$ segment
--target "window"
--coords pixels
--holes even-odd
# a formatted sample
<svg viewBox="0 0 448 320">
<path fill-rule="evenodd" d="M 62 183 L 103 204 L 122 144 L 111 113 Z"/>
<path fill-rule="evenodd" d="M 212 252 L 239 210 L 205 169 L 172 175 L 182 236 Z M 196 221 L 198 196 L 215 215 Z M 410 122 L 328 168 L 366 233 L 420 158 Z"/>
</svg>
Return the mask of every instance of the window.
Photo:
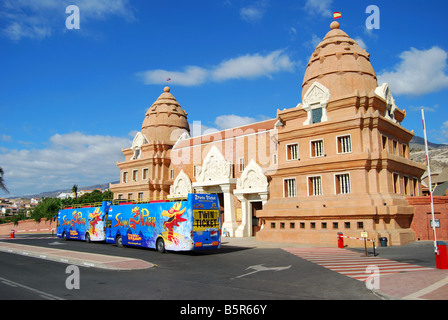
<svg viewBox="0 0 448 320">
<path fill-rule="evenodd" d="M 128 200 L 132 200 L 133 198 L 133 194 L 132 193 L 128 193 Z"/>
<path fill-rule="evenodd" d="M 342 136 L 337 138 L 337 148 L 338 148 L 337 152 L 340 153 L 352 153 L 351 136 L 349 135 L 346 136 Z"/>
<path fill-rule="evenodd" d="M 393 191 L 394 193 L 398 193 L 400 192 L 399 181 L 399 175 L 395 173 L 393 173 Z"/>
<path fill-rule="evenodd" d="M 147 168 L 143 169 L 143 175 L 142 179 L 144 180 L 147 180 L 148 178 L 148 172 L 149 172 Z"/>
<path fill-rule="evenodd" d="M 418 180 L 417 178 L 413 178 L 413 196 L 417 196 L 419 195 L 418 184 Z"/>
<path fill-rule="evenodd" d="M 405 158 L 409 158 L 408 156 L 407 149 L 407 145 L 403 144 L 402 147 L 403 157 Z"/>
<path fill-rule="evenodd" d="M 404 177 L 404 194 L 407 195 L 408 195 L 409 187 L 409 179 L 408 177 Z"/>
<path fill-rule="evenodd" d="M 276 227 L 276 226 L 275 222 L 271 222 L 271 229 L 275 229 Z"/>
<path fill-rule="evenodd" d="M 287 145 L 287 160 L 299 160 L 298 149 L 298 144 L 289 144 L 291 145 Z"/>
<path fill-rule="evenodd" d="M 322 120 L 322 107 L 317 108 L 313 109 L 312 110 L 312 123 L 320 123 Z"/>
<path fill-rule="evenodd" d="M 310 222 L 310 227 L 311 229 L 315 229 L 316 227 L 316 223 L 314 222 Z"/>
<path fill-rule="evenodd" d="M 398 155 L 398 142 L 394 140 L 393 139 L 392 145 L 393 143 L 393 153 L 396 155 Z"/>
<path fill-rule="evenodd" d="M 314 141 L 311 141 L 311 157 L 321 157 L 325 155 L 324 150 L 324 141 L 322 140 L 318 140 Z"/>
<path fill-rule="evenodd" d="M 382 146 L 383 150 L 386 150 L 387 152 L 387 139 L 388 141 L 387 137 L 383 136 L 382 137 Z"/>
<path fill-rule="evenodd" d="M 170 179 L 173 180 L 174 180 L 174 169 L 171 169 L 170 172 Z"/>
<path fill-rule="evenodd" d="M 357 228 L 360 229 L 364 229 L 364 225 L 363 222 L 357 222 Z"/>
<path fill-rule="evenodd" d="M 128 181 L 128 172 L 123 172 L 123 183 L 127 183 Z"/>
<path fill-rule="evenodd" d="M 138 200 L 141 201 L 143 200 L 143 192 L 139 192 L 138 195 Z"/>
<path fill-rule="evenodd" d="M 284 222 L 280 222 L 280 229 L 284 229 L 285 227 L 285 223 Z"/>
<path fill-rule="evenodd" d="M 245 167 L 245 163 L 244 158 L 239 158 L 239 172 L 243 172 Z"/>
<path fill-rule="evenodd" d="M 305 223 L 304 222 L 300 222 L 300 228 L 303 229 L 305 228 Z"/>
<path fill-rule="evenodd" d="M 350 176 L 347 172 L 346 174 L 341 174 L 335 175 L 335 188 L 336 194 L 347 194 L 351 193 Z"/>
<path fill-rule="evenodd" d="M 346 222 L 344 223 L 345 229 L 350 229 L 351 225 L 350 227 L 350 222 Z"/>
<path fill-rule="evenodd" d="M 198 172 L 199 174 L 198 170 L 199 172 L 198 165 L 194 165 L 193 168 L 193 177 L 197 177 Z"/>
<path fill-rule="evenodd" d="M 292 222 L 290 224 L 290 229 L 295 229 L 295 224 L 296 223 Z"/>
<path fill-rule="evenodd" d="M 276 153 L 274 154 L 273 155 L 273 163 L 275 166 L 278 162 L 277 156 L 278 157 Z"/>
<path fill-rule="evenodd" d="M 290 197 L 295 197 L 297 196 L 296 183 L 296 179 L 294 178 L 290 178 L 292 179 L 285 179 L 284 182 L 284 196 L 289 198 Z"/>
<path fill-rule="evenodd" d="M 132 177 L 133 181 L 137 181 L 138 179 L 138 170 L 133 170 L 133 174 Z"/>
<path fill-rule="evenodd" d="M 321 225 L 321 229 L 327 229 L 327 222 L 322 222 Z"/>
<path fill-rule="evenodd" d="M 309 178 L 308 188 L 309 196 L 313 196 L 322 195 L 322 180 L 320 176 L 315 176 L 313 177 L 309 177 Z"/>
<path fill-rule="evenodd" d="M 338 227 L 339 229 L 338 222 L 333 222 L 333 229 L 338 229 Z"/>
</svg>

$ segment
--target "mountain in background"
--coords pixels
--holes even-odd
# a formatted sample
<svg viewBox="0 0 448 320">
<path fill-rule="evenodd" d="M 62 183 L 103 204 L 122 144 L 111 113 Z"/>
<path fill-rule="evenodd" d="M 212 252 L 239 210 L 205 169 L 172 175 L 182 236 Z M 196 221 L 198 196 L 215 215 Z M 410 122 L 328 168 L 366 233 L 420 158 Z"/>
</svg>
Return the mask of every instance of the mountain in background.
<svg viewBox="0 0 448 320">
<path fill-rule="evenodd" d="M 68 193 L 72 192 L 72 191 L 71 187 L 70 189 L 57 190 L 53 191 L 48 191 L 37 194 L 29 195 L 18 196 L 14 197 L 10 197 L 9 199 L 17 199 L 19 198 L 23 199 L 40 198 L 49 198 L 56 197 L 61 193 Z M 109 187 L 109 183 L 105 183 L 103 184 L 99 184 L 82 187 L 78 187 L 78 192 L 82 190 L 93 190 L 98 188 L 102 190 L 110 188 Z M 114 181 L 116 182 L 110 182 L 114 184 L 119 183 L 119 181 Z"/>
<path fill-rule="evenodd" d="M 439 173 L 446 167 L 448 167 L 448 144 L 440 144 L 432 143 L 428 141 L 428 151 L 430 160 L 431 170 L 431 174 L 435 174 Z M 422 163 L 426 164 L 426 160 L 425 143 L 424 138 L 414 136 L 409 145 L 410 149 L 410 155 L 412 160 Z"/>
<path fill-rule="evenodd" d="M 424 138 L 418 136 L 414 136 L 411 140 L 409 146 L 411 150 L 413 149 L 415 150 L 420 149 L 423 151 L 425 151 L 425 143 Z M 442 148 L 440 149 L 447 148 L 448 148 L 448 145 L 446 144 L 439 144 L 433 143 L 428 141 L 428 149 L 434 148 L 437 149 Z"/>
</svg>

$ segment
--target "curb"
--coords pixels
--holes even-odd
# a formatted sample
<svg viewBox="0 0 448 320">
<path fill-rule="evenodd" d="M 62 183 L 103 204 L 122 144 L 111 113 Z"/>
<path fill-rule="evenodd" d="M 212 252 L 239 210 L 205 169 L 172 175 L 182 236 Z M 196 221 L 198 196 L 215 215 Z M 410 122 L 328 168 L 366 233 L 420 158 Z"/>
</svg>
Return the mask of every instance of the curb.
<svg viewBox="0 0 448 320">
<path fill-rule="evenodd" d="M 56 249 L 26 245 L 1 242 L 0 245 L 0 251 L 25 256 L 58 262 L 86 267 L 91 267 L 110 270 L 126 271 L 127 270 L 138 270 L 151 268 L 157 265 L 138 259 L 97 254 L 72 251 L 66 250 Z"/>
</svg>

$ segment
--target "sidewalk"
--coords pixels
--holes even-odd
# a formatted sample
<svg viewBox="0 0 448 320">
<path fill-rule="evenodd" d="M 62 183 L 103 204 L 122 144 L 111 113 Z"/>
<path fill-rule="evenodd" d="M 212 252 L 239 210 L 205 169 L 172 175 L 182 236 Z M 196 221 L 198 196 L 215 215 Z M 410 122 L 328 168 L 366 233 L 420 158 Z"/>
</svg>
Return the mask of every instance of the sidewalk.
<svg viewBox="0 0 448 320">
<path fill-rule="evenodd" d="M 28 256 L 31 257 L 43 259 L 70 264 L 82 266 L 113 270 L 133 270 L 150 268 L 155 266 L 154 264 L 138 259 L 122 257 L 88 253 L 57 249 L 25 245 L 10 242 L 2 241 L 0 243 L 0 251 Z"/>
<path fill-rule="evenodd" d="M 391 274 L 380 275 L 379 284 L 379 288 L 371 290 L 378 296 L 387 300 L 448 300 L 448 270 L 442 270 L 434 268 L 433 270 L 425 271 L 414 271 Z M 236 246 L 241 246 L 255 248 L 298 248 L 323 247 L 325 246 L 316 245 L 289 243 L 284 244 L 282 243 L 260 242 L 253 237 L 249 238 L 229 238 L 225 237 L 221 240 L 223 245 Z"/>
</svg>

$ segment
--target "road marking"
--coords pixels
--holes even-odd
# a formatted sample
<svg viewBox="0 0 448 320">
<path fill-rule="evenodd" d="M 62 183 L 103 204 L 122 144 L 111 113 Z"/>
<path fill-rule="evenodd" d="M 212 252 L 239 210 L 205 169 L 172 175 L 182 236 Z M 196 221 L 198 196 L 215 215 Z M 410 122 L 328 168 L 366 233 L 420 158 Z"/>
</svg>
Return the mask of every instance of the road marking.
<svg viewBox="0 0 448 320">
<path fill-rule="evenodd" d="M 334 248 L 284 248 L 283 250 L 328 269 L 339 273 L 357 280 L 364 281 L 368 280 L 371 273 L 367 272 L 367 268 L 370 266 L 377 266 L 380 275 L 396 273 L 417 271 L 434 270 L 433 268 L 429 268 L 412 264 L 399 262 L 383 258 L 375 257 L 366 257 L 357 252 L 344 249 Z"/>
<path fill-rule="evenodd" d="M 48 300 L 65 300 L 65 299 L 58 297 L 30 287 L 17 283 L 7 279 L 3 278 L 0 277 L 0 281 L 3 283 L 12 287 L 19 287 L 30 291 L 39 295 L 39 296 L 44 298 Z"/>
<path fill-rule="evenodd" d="M 253 269 L 254 271 L 238 276 L 231 279 L 241 278 L 258 272 L 265 271 L 276 271 L 276 272 L 289 269 L 292 265 L 287 266 L 283 267 L 265 267 L 261 264 L 259 265 L 250 266 L 245 270 Z"/>
</svg>

